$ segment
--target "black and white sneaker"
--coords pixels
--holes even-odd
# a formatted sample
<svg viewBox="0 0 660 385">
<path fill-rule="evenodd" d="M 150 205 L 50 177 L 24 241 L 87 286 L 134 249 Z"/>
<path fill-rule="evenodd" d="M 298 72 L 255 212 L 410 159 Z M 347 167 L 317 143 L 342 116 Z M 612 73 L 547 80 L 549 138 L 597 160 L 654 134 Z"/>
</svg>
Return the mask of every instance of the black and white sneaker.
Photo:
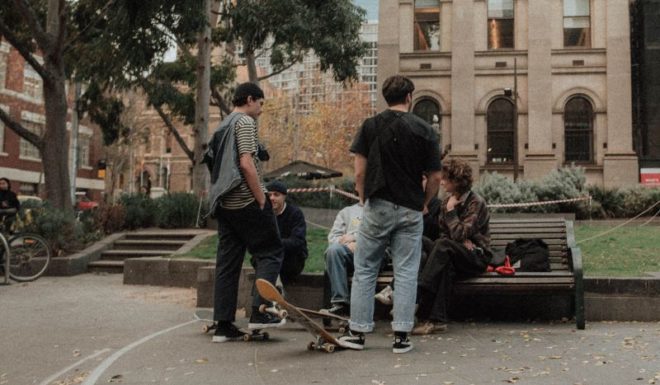
<svg viewBox="0 0 660 385">
<path fill-rule="evenodd" d="M 339 302 L 340 303 L 333 303 L 331 307 L 326 309 L 322 309 L 318 312 L 331 315 L 341 316 L 343 317 L 348 316 L 350 312 L 350 308 L 347 304 Z"/>
<path fill-rule="evenodd" d="M 357 350 L 363 350 L 365 342 L 365 334 L 360 332 L 355 332 L 349 329 L 342 335 L 338 339 L 343 347 L 352 349 Z"/>
<path fill-rule="evenodd" d="M 270 313 L 262 313 L 258 311 L 253 311 L 249 321 L 248 326 L 249 329 L 260 329 L 281 327 L 286 323 L 286 319 L 277 317 Z"/>
<path fill-rule="evenodd" d="M 404 332 L 395 332 L 394 334 L 393 349 L 393 353 L 406 353 L 413 349 L 413 346 L 408 336 L 408 333 Z"/>
<path fill-rule="evenodd" d="M 212 342 L 217 343 L 221 343 L 226 342 L 232 340 L 243 339 L 243 336 L 247 334 L 247 333 L 237 328 L 233 323 L 229 322 L 219 322 L 214 334 L 212 338 Z"/>
</svg>

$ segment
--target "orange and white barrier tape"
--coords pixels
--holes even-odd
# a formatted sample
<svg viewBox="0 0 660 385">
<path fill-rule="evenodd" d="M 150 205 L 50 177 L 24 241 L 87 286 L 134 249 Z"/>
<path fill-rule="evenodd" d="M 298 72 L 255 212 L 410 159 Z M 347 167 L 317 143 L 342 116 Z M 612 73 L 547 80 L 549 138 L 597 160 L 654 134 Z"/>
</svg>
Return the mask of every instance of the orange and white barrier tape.
<svg viewBox="0 0 660 385">
<path fill-rule="evenodd" d="M 487 207 L 492 208 L 503 208 L 522 207 L 526 207 L 548 205 L 562 203 L 566 203 L 582 201 L 588 200 L 589 201 L 593 198 L 590 196 L 585 196 L 581 197 L 568 199 L 557 200 L 543 201 L 527 202 L 515 203 L 493 204 L 488 204 Z"/>
</svg>

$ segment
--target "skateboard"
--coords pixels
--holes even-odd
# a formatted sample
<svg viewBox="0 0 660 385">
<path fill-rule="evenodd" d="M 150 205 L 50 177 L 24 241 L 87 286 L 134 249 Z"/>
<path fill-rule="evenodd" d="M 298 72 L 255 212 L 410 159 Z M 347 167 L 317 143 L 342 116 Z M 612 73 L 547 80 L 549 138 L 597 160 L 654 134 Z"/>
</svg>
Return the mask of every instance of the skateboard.
<svg viewBox="0 0 660 385">
<path fill-rule="evenodd" d="M 195 319 L 206 323 L 202 327 L 202 332 L 207 333 L 213 331 L 217 328 L 217 324 L 212 318 L 212 312 L 208 310 L 200 309 L 195 312 Z M 241 328 L 240 330 L 245 332 L 243 339 L 244 341 L 263 340 L 269 340 L 270 336 L 268 332 L 263 332 L 262 329 L 250 329 L 248 332 Z"/>
<path fill-rule="evenodd" d="M 322 318 L 324 328 L 329 329 L 333 320 L 338 323 L 335 329 L 340 333 L 344 333 L 347 329 L 349 319 L 348 318 L 333 314 L 304 308 L 298 307 L 299 310 L 310 318 Z M 271 307 L 263 304 L 259 307 L 259 311 L 263 313 L 270 313 L 280 318 L 285 318 L 289 315 L 287 309 L 283 309 L 274 301 Z"/>
<path fill-rule="evenodd" d="M 287 302 L 276 288 L 268 281 L 261 279 L 256 279 L 256 286 L 259 293 L 266 301 L 276 302 L 280 308 L 287 311 L 287 317 L 305 328 L 316 339 L 307 345 L 308 350 L 322 350 L 329 353 L 334 352 L 336 348 L 344 348 L 341 342 L 314 321 L 297 307 Z"/>
</svg>

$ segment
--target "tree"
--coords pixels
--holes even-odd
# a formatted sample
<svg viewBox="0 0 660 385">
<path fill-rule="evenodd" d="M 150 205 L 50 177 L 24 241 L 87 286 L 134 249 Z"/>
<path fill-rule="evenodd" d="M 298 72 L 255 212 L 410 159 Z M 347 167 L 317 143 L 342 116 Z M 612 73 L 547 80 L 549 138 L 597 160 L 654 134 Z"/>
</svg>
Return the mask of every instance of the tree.
<svg viewBox="0 0 660 385">
<path fill-rule="evenodd" d="M 194 0 L 182 2 L 177 0 L 143 0 L 139 2 L 124 0 L 7 0 L 0 9 L 0 35 L 11 44 L 42 78 L 46 121 L 45 129 L 42 135 L 31 132 L 4 111 L 0 111 L 0 119 L 12 130 L 39 149 L 42 156 L 47 198 L 55 208 L 72 209 L 72 203 L 69 198 L 69 178 L 67 164 L 66 141 L 67 101 L 64 84 L 75 74 L 77 80 L 96 84 L 102 93 L 107 90 L 109 82 L 122 83 L 133 81 L 136 75 L 152 69 L 169 46 L 169 34 L 184 31 L 198 31 L 202 25 L 200 0 Z"/>
<path fill-rule="evenodd" d="M 222 16 L 227 23 L 219 32 L 226 42 L 240 42 L 251 82 L 258 82 L 285 70 L 301 60 L 311 49 L 320 59 L 320 71 L 332 70 L 336 80 L 341 81 L 357 77 L 356 68 L 359 60 L 366 52 L 365 44 L 361 42 L 359 34 L 365 11 L 350 0 L 244 0 L 240 1 L 226 1 Z M 259 77 L 257 73 L 256 60 L 258 52 L 268 52 L 274 71 Z"/>
</svg>

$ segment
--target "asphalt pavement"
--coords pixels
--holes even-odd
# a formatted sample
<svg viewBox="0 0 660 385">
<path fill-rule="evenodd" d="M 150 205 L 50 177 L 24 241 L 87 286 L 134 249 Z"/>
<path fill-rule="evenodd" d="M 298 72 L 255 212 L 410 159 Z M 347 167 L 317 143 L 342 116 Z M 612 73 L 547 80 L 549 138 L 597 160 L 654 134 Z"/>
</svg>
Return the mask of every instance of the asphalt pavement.
<svg viewBox="0 0 660 385">
<path fill-rule="evenodd" d="M 448 333 L 426 337 L 413 337 L 414 351 L 396 356 L 391 350 L 391 333 L 387 322 L 378 323 L 375 333 L 368 335 L 365 351 L 339 351 L 332 354 L 305 350 L 311 336 L 294 324 L 271 331 L 270 341 L 211 343 L 211 336 L 201 333 L 203 322 L 195 319 L 195 290 L 189 289 L 122 285 L 122 275 L 100 275 L 86 274 L 72 277 L 43 277 L 34 282 L 0 287 L 0 385 L 45 384 L 179 384 L 183 385 L 212 384 L 357 384 L 371 385 L 392 384 L 584 384 L 660 384 L 660 323 L 620 322 L 588 322 L 586 330 L 576 331 L 573 323 L 451 323 Z"/>
</svg>

